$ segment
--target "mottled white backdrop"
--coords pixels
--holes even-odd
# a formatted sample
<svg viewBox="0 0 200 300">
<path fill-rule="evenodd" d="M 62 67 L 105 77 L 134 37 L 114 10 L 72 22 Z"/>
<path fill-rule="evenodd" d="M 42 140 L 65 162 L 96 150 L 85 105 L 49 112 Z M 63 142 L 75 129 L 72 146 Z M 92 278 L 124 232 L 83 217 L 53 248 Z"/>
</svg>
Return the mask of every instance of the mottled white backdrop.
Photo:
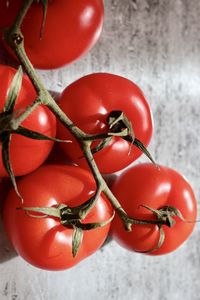
<svg viewBox="0 0 200 300">
<path fill-rule="evenodd" d="M 43 71 L 39 73 L 49 89 L 60 93 L 66 85 L 86 74 L 99 71 L 115 73 L 126 77 L 136 82 L 143 90 L 152 107 L 155 124 L 154 134 L 150 147 L 151 152 L 158 162 L 174 168 L 186 175 L 193 187 L 198 200 L 200 195 L 200 135 L 200 24 L 199 20 L 200 12 L 200 0 L 106 0 L 105 5 L 106 14 L 103 33 L 99 41 L 89 54 L 79 61 L 72 65 L 55 71 Z M 0 235 L 0 300 L 59 300 L 63 299 L 96 300 L 146 300 L 150 299 L 161 300 L 200 300 L 200 246 L 199 225 L 195 231 L 187 243 L 174 253 L 166 256 L 154 257 L 131 253 L 119 247 L 116 243 L 112 242 L 101 250 L 74 268 L 63 272 L 47 272 L 32 267 L 14 254 L 7 242 L 1 228 Z M 0 63 L 9 62 L 5 54 L 0 48 Z M 146 161 L 143 156 L 139 161 Z"/>
</svg>

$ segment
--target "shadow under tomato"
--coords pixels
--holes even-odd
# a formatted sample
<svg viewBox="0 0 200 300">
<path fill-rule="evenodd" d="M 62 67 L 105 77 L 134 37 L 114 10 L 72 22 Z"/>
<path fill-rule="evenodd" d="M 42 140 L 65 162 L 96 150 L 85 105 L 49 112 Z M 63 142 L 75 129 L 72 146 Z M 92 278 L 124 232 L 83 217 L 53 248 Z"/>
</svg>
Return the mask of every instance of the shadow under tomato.
<svg viewBox="0 0 200 300">
<path fill-rule="evenodd" d="M 117 174 L 113 173 L 114 174 L 103 174 L 103 177 L 107 184 L 109 188 L 111 187 L 117 178 Z"/>
<path fill-rule="evenodd" d="M 15 61 L 13 59 L 6 49 L 5 48 L 2 42 L 0 42 L 0 64 L 8 65 L 14 67 L 14 68 L 18 68 L 19 65 L 20 64 Z"/>
<path fill-rule="evenodd" d="M 17 256 L 17 254 L 14 249 L 11 243 L 7 237 L 7 236 L 3 227 L 2 216 L 2 212 L 4 203 L 9 190 L 10 190 L 11 186 L 11 182 L 10 182 L 9 178 L 0 178 L 0 250 L 0 263 L 2 263 L 13 258 L 13 257 Z"/>
<path fill-rule="evenodd" d="M 59 98 L 61 94 L 62 93 L 56 92 L 58 91 L 49 90 L 48 91 L 57 103 Z"/>
<path fill-rule="evenodd" d="M 75 165 L 64 153 L 57 142 L 55 142 L 53 147 L 48 157 L 44 163 L 45 165 L 48 164 L 62 164 L 71 165 Z"/>
<path fill-rule="evenodd" d="M 100 251 L 104 249 L 102 248 L 106 248 L 104 247 L 107 246 L 109 244 L 111 244 L 109 243 L 113 241 L 111 240 L 113 240 L 111 235 L 109 234 L 103 244 L 100 249 Z"/>
<path fill-rule="evenodd" d="M 11 243 L 8 239 L 3 227 L 2 219 L 0 218 L 0 251 L 0 263 L 3 263 L 17 256 L 18 255 L 14 249 Z"/>
</svg>

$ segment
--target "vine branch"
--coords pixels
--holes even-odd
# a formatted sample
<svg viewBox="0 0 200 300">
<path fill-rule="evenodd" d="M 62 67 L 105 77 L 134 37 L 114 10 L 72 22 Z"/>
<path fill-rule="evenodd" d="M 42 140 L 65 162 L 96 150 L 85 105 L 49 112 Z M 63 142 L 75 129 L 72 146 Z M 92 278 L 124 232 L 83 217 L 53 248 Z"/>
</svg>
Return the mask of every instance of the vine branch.
<svg viewBox="0 0 200 300">
<path fill-rule="evenodd" d="M 23 4 L 19 12 L 13 25 L 4 31 L 4 38 L 6 42 L 15 53 L 19 61 L 32 83 L 37 93 L 37 98 L 26 110 L 14 119 L 13 127 L 18 128 L 23 120 L 40 104 L 46 105 L 60 121 L 73 135 L 79 143 L 85 158 L 90 168 L 96 183 L 96 191 L 95 195 L 80 207 L 78 207 L 79 211 L 79 216 L 82 220 L 93 207 L 98 199 L 101 193 L 104 193 L 124 223 L 125 230 L 131 231 L 133 224 L 154 224 L 158 226 L 162 225 L 166 223 L 164 219 L 142 220 L 130 218 L 120 204 L 117 198 L 113 194 L 107 185 L 98 168 L 93 156 L 91 148 L 92 141 L 97 139 L 108 138 L 115 134 L 105 134 L 93 135 L 87 134 L 77 127 L 60 108 L 51 95 L 45 88 L 42 82 L 37 74 L 26 53 L 24 46 L 24 38 L 20 28 L 24 18 L 32 4 L 35 0 L 24 0 Z M 114 122 L 110 128 L 114 128 Z"/>
</svg>

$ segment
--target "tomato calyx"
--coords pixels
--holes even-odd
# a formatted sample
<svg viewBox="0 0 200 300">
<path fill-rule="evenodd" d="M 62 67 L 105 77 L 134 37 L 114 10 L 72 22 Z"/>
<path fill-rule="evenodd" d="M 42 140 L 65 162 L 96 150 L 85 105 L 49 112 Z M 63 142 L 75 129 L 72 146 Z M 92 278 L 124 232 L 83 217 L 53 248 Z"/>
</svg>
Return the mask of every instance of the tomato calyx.
<svg viewBox="0 0 200 300">
<path fill-rule="evenodd" d="M 170 228 L 172 228 L 176 223 L 176 219 L 175 221 L 174 217 L 178 217 L 180 219 L 184 222 L 187 222 L 184 218 L 180 211 L 176 207 L 170 206 L 164 206 L 159 209 L 155 209 L 150 207 L 146 205 L 140 205 L 140 206 L 145 208 L 153 213 L 156 217 L 157 218 L 153 220 L 137 219 L 129 217 L 125 212 L 120 209 L 118 211 L 121 218 L 124 222 L 125 228 L 126 231 L 130 232 L 135 229 L 132 228 L 133 225 L 154 225 L 158 227 L 159 231 L 159 239 L 156 245 L 152 249 L 148 249 L 144 251 L 140 251 L 134 250 L 135 252 L 144 253 L 148 253 L 153 252 L 159 249 L 163 244 L 165 240 L 165 232 L 163 228 L 163 224 Z"/>
<path fill-rule="evenodd" d="M 15 129 L 13 122 L 14 118 L 17 116 L 18 116 L 19 111 L 14 112 L 10 113 L 6 112 L 1 112 L 0 115 L 0 134 L 6 131 L 10 131 Z"/>
<path fill-rule="evenodd" d="M 93 135 L 93 139 L 97 139 L 101 138 L 102 140 L 98 145 L 91 150 L 93 154 L 103 149 L 109 144 L 112 139 L 112 138 L 117 136 L 120 137 L 130 143 L 130 149 L 131 151 L 131 146 L 134 145 L 138 148 L 149 158 L 152 163 L 156 165 L 156 164 L 150 153 L 144 145 L 140 140 L 136 138 L 132 127 L 132 124 L 123 111 L 117 110 L 115 110 L 110 112 L 107 118 L 107 122 L 109 130 L 106 134 L 98 135 L 96 137 L 94 136 Z"/>
<path fill-rule="evenodd" d="M 157 219 L 162 221 L 163 223 L 163 225 L 165 225 L 171 228 L 172 227 L 174 226 L 176 222 L 173 217 L 177 216 L 178 217 L 183 221 L 185 221 L 184 217 L 183 216 L 180 211 L 176 207 L 172 206 L 164 206 L 157 210 L 158 209 L 154 209 L 146 205 L 140 205 L 143 207 L 149 210 L 154 214 L 156 215 Z"/>
<path fill-rule="evenodd" d="M 27 214 L 29 216 L 35 218 L 41 218 L 52 217 L 57 218 L 60 220 L 60 224 L 64 226 L 64 227 L 71 228 L 73 229 L 72 242 L 72 254 L 74 258 L 77 254 L 81 244 L 85 230 L 92 230 L 99 227 L 102 227 L 108 224 L 112 221 L 114 217 L 114 212 L 113 215 L 109 219 L 103 222 L 84 223 L 80 222 L 84 219 L 80 217 L 82 207 L 86 205 L 85 204 L 75 207 L 70 207 L 64 204 L 59 204 L 58 206 L 54 207 L 20 207 L 16 209 L 24 210 Z M 35 212 L 37 214 L 32 214 Z"/>
<path fill-rule="evenodd" d="M 10 146 L 12 134 L 19 134 L 28 138 L 39 140 L 49 140 L 55 142 L 72 142 L 70 141 L 57 139 L 57 138 L 47 136 L 43 134 L 26 128 L 20 125 L 22 120 L 22 122 L 27 115 L 31 112 L 33 108 L 40 104 L 37 100 L 29 107 L 27 109 L 24 113 L 25 117 L 21 118 L 23 114 L 20 114 L 21 110 L 14 111 L 15 105 L 21 89 L 22 85 L 23 73 L 21 65 L 17 71 L 12 80 L 9 88 L 8 93 L 3 110 L 0 114 L 0 141 L 2 148 L 2 156 L 3 164 L 11 180 L 13 186 L 18 196 L 21 200 L 23 202 L 22 196 L 20 194 L 18 190 L 15 178 L 12 167 L 12 164 L 10 158 Z"/>
<path fill-rule="evenodd" d="M 150 207 L 146 205 L 141 205 L 141 207 L 143 207 L 152 212 L 157 218 L 158 223 L 157 226 L 159 230 L 159 239 L 156 245 L 152 249 L 148 249 L 144 251 L 137 251 L 135 252 L 146 253 L 150 253 L 155 251 L 159 249 L 163 244 L 165 240 L 165 232 L 163 228 L 163 225 L 165 225 L 171 228 L 176 224 L 176 220 L 173 217 L 177 216 L 180 219 L 185 222 L 186 221 L 180 211 L 180 210 L 173 206 L 164 206 L 159 209 L 155 209 Z"/>
</svg>

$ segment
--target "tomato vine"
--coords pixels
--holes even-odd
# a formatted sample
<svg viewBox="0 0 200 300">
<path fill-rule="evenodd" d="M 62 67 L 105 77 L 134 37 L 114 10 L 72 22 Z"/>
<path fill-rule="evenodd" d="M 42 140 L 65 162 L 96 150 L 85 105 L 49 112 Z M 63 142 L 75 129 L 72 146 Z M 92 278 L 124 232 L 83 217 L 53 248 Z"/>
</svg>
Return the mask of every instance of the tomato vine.
<svg viewBox="0 0 200 300">
<path fill-rule="evenodd" d="M 161 246 L 164 240 L 162 226 L 172 227 L 176 221 L 169 222 L 174 216 L 181 217 L 181 213 L 176 209 L 167 207 L 161 208 L 155 212 L 151 208 L 145 207 L 151 211 L 152 219 L 134 218 L 130 217 L 121 205 L 119 201 L 111 191 L 99 170 L 96 162 L 94 158 L 94 153 L 104 148 L 113 137 L 119 137 L 138 147 L 141 151 L 145 153 L 155 166 L 153 167 L 159 169 L 148 151 L 140 141 L 135 136 L 130 122 L 123 111 L 115 110 L 110 113 L 108 123 L 108 132 L 101 134 L 90 134 L 86 133 L 74 124 L 55 101 L 51 95 L 46 89 L 36 72 L 27 55 L 24 46 L 24 38 L 21 31 L 21 27 L 23 20 L 34 1 L 35 0 L 25 0 L 19 12 L 13 25 L 4 31 L 4 37 L 5 41 L 15 54 L 35 89 L 37 96 L 35 100 L 25 111 L 18 115 L 14 115 L 9 122 L 12 122 L 12 128 L 16 130 L 20 131 L 21 122 L 27 118 L 38 106 L 43 105 L 49 108 L 50 110 L 70 133 L 71 133 L 78 143 L 96 182 L 96 193 L 86 202 L 84 206 L 79 206 L 74 209 L 70 208 L 70 217 L 73 215 L 76 225 L 74 225 L 75 230 L 74 237 L 79 239 L 83 238 L 77 228 L 82 229 L 80 223 L 87 215 L 96 204 L 101 193 L 106 196 L 121 219 L 124 225 L 125 231 L 132 231 L 132 225 L 157 225 L 160 235 L 158 243 L 154 250 Z M 44 208 L 31 208 L 25 207 L 24 210 L 33 212 L 35 211 L 43 213 L 46 215 L 51 215 L 51 211 L 45 211 Z M 42 1 L 44 8 L 44 23 L 47 7 L 47 1 Z M 94 149 L 92 146 L 92 142 L 102 140 Z M 76 255 L 79 242 L 76 242 L 73 250 Z M 18 194 L 17 187 L 13 178 L 13 184 Z M 73 226 L 68 220 L 67 225 Z M 59 217 L 60 212 L 57 211 Z"/>
<path fill-rule="evenodd" d="M 91 144 L 94 139 L 99 139 L 99 136 L 89 135 L 85 133 L 72 123 L 72 122 L 67 116 L 60 108 L 51 95 L 45 88 L 42 83 L 27 56 L 24 47 L 23 36 L 20 30 L 20 27 L 25 16 L 28 10 L 32 4 L 34 0 L 25 1 L 12 27 L 8 29 L 4 33 L 5 40 L 15 53 L 24 69 L 26 73 L 30 79 L 38 95 L 35 104 L 28 107 L 26 111 L 19 116 L 19 117 L 12 121 L 15 127 L 18 127 L 22 120 L 28 116 L 37 106 L 42 104 L 47 106 L 56 116 L 63 124 L 74 136 L 78 141 L 83 151 L 83 153 L 93 174 L 97 184 L 98 189 L 104 192 L 110 200 L 114 207 L 121 216 L 125 223 L 125 227 L 130 230 L 130 226 L 132 224 L 118 201 L 114 196 L 108 187 L 105 181 L 100 173 L 96 164 L 93 158 L 93 155 L 91 149 Z M 99 197 L 95 197 L 92 201 L 91 206 L 92 206 Z"/>
</svg>

